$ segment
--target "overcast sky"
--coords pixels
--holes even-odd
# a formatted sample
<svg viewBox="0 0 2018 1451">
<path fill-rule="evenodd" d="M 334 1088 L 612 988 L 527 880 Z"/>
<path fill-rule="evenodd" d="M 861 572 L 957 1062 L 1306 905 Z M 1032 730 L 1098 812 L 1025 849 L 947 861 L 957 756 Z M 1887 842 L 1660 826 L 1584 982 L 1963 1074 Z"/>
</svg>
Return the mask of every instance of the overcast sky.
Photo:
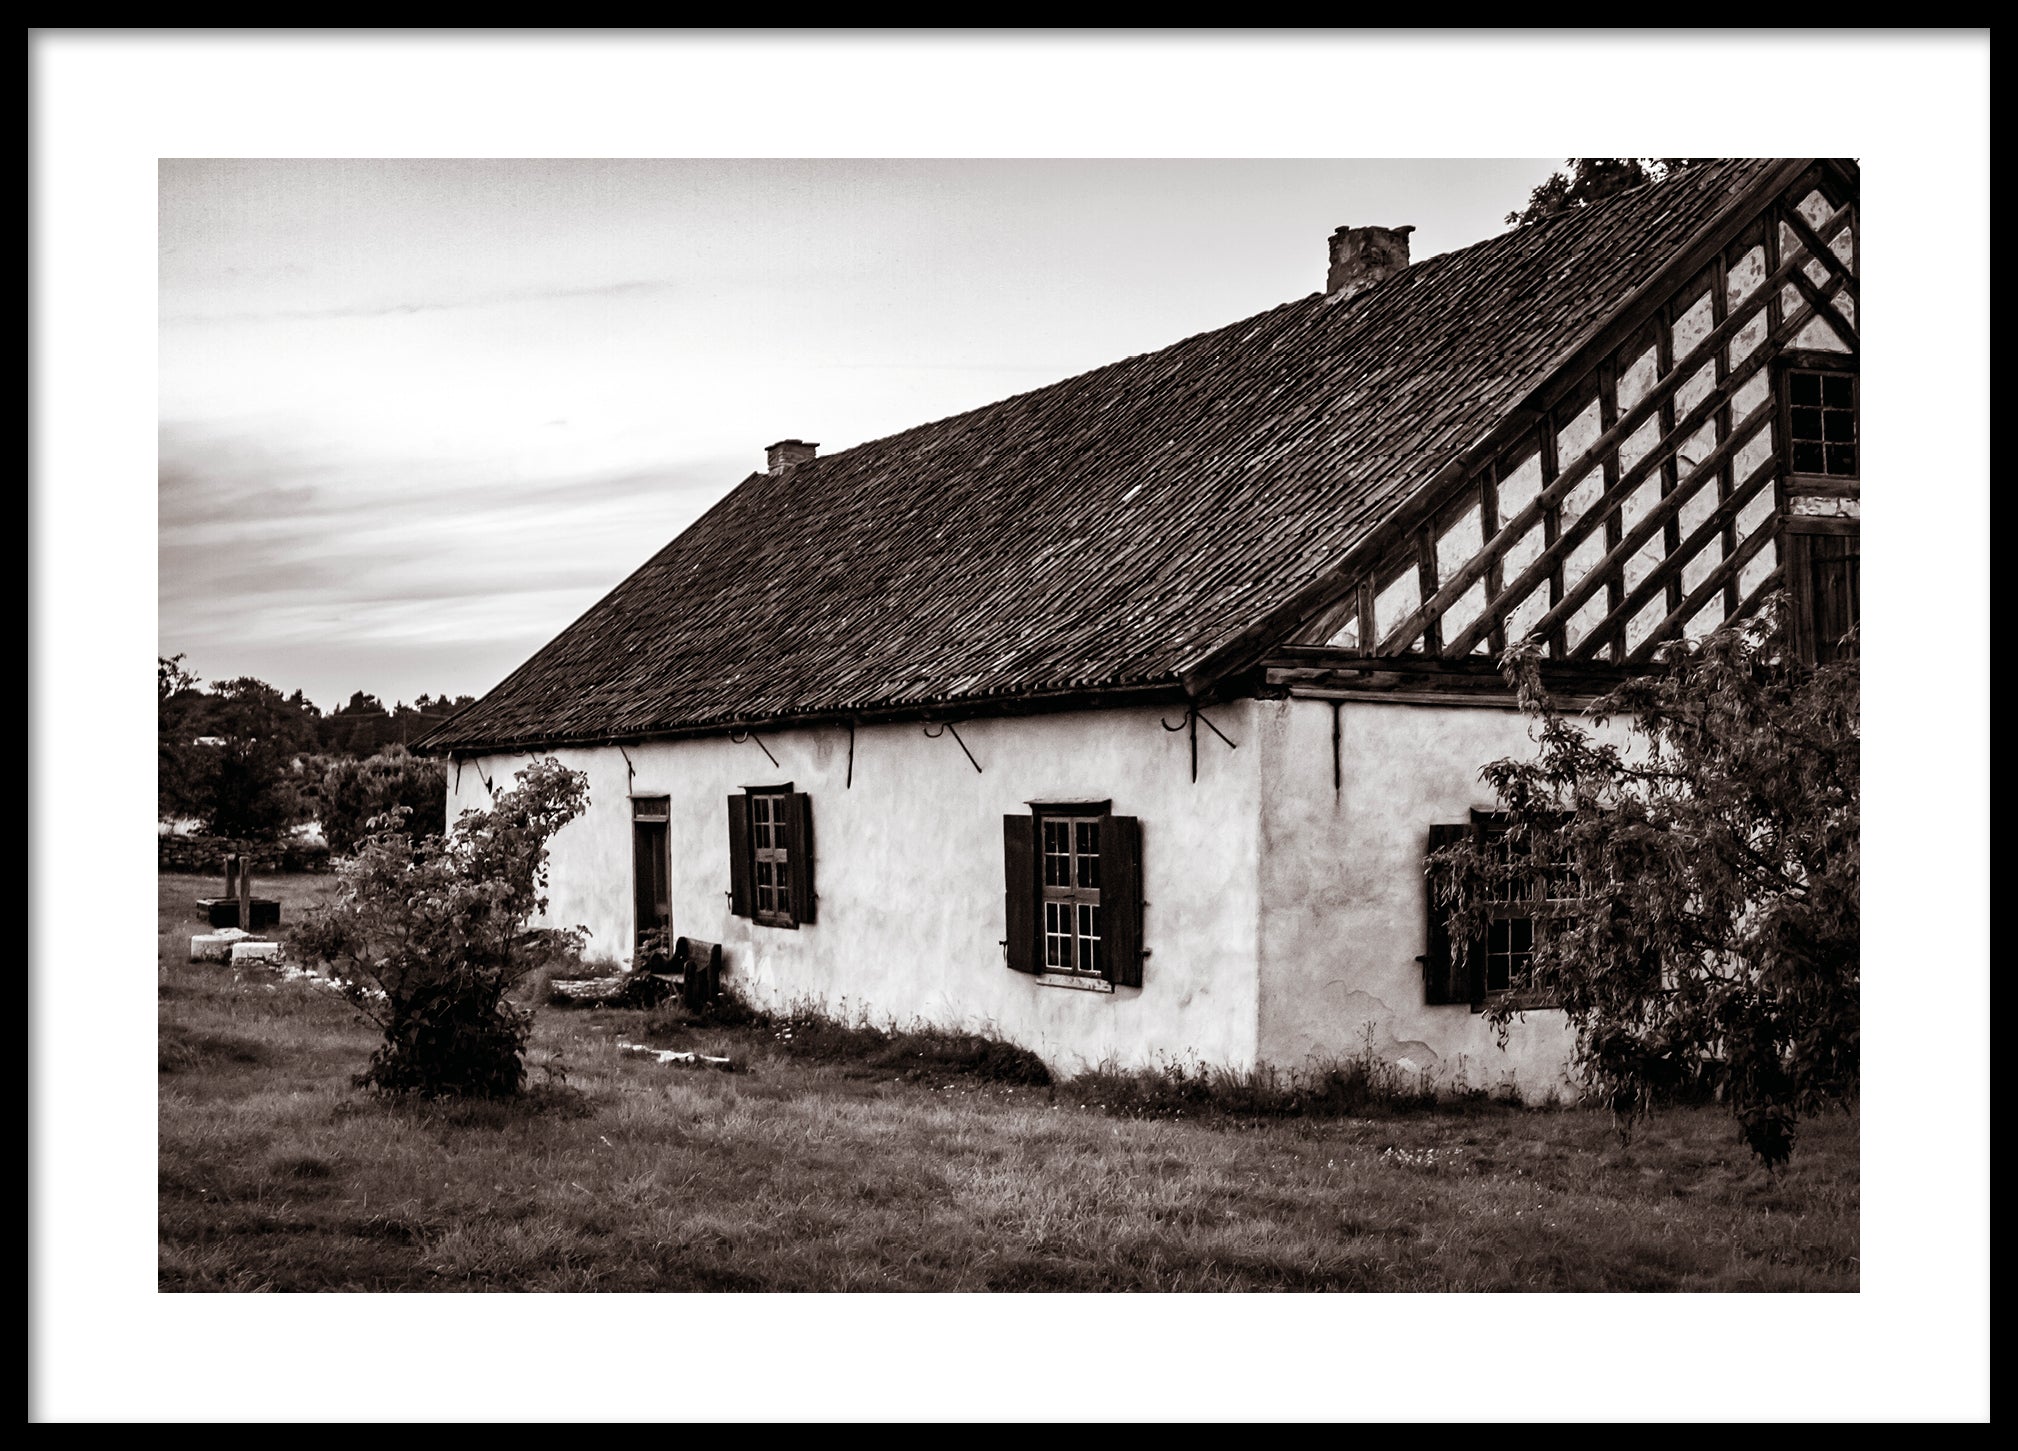
<svg viewBox="0 0 2018 1451">
<path fill-rule="evenodd" d="M 834 451 L 1164 345 L 1319 289 L 1333 227 L 1413 224 L 1417 260 L 1494 235 L 1555 161 L 246 161 L 163 161 L 160 172 L 160 646 L 212 681 L 250 673 L 332 708 L 358 688 L 392 700 L 485 691 L 749 473 L 771 440 L 799 436 Z"/>
</svg>

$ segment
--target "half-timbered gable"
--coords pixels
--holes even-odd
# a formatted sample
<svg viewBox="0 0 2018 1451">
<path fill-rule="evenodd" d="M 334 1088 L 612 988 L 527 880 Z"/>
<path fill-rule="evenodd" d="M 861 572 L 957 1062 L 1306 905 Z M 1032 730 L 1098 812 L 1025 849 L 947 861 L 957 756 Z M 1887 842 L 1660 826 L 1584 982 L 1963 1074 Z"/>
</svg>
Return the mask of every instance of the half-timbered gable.
<svg viewBox="0 0 2018 1451">
<path fill-rule="evenodd" d="M 1831 650 L 1854 622 L 1857 497 L 1856 177 L 1853 167 L 1817 162 L 1784 181 L 1753 215 L 1730 216 L 1620 312 L 1539 393 L 1467 452 L 1451 485 L 1432 490 L 1369 541 L 1334 597 L 1289 635 L 1289 644 L 1362 657 L 1490 663 L 1514 642 L 1529 641 L 1545 660 L 1580 665 L 1644 665 L 1666 640 L 1706 633 L 1784 587 L 1795 595 L 1805 648 Z M 1323 657 L 1305 649 L 1290 657 L 1306 669 Z"/>
</svg>

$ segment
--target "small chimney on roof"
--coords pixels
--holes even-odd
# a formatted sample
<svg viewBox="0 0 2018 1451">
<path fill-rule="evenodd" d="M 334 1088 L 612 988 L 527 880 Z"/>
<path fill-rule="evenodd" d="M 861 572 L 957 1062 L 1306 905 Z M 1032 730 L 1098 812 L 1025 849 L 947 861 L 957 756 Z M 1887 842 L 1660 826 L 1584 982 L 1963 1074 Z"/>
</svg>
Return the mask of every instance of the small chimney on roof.
<svg viewBox="0 0 2018 1451">
<path fill-rule="evenodd" d="M 1325 291 L 1330 300 L 1343 301 L 1406 269 L 1410 264 L 1408 234 L 1415 230 L 1414 226 L 1390 227 L 1338 228 L 1329 239 L 1329 263 Z"/>
<path fill-rule="evenodd" d="M 767 473 L 774 475 L 799 464 L 816 458 L 818 444 L 795 439 L 786 439 L 767 446 Z"/>
</svg>

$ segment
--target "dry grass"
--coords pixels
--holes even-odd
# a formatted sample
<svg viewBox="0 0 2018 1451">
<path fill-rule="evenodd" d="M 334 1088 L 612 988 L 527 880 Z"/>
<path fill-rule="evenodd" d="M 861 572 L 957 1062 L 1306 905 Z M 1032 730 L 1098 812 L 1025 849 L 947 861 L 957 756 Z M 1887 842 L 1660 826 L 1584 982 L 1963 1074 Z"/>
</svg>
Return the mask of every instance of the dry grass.
<svg viewBox="0 0 2018 1451">
<path fill-rule="evenodd" d="M 693 1027 L 666 1011 L 542 1009 L 532 1051 L 534 1092 L 520 1105 L 412 1105 L 372 1099 L 349 1084 L 374 1047 L 373 1032 L 326 990 L 184 960 L 202 878 L 161 878 L 160 1287 L 180 1290 L 970 1290 L 974 1289 L 1855 1290 L 1858 1285 L 1857 1125 L 1853 1117 L 1810 1125 L 1790 1169 L 1776 1178 L 1752 1166 L 1727 1118 L 1707 1109 L 1670 1112 L 1622 1148 L 1603 1114 L 1493 1107 L 1335 1118 L 1178 1117 L 1111 1113 L 1076 1085 L 1040 1086 L 965 1071 L 958 1046 L 913 1072 L 897 1050 L 812 1053 L 771 1025 Z M 662 1066 L 618 1054 L 620 1037 L 733 1055 L 735 1074 Z M 329 890 L 328 879 L 271 877 L 259 889 L 282 900 L 288 920 Z"/>
</svg>

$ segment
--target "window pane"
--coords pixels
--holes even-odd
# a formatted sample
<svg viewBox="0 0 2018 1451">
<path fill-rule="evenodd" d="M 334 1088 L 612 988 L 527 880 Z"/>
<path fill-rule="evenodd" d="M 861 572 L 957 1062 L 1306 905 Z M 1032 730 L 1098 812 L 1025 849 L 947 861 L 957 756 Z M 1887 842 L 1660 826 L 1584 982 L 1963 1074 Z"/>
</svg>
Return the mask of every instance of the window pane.
<svg viewBox="0 0 2018 1451">
<path fill-rule="evenodd" d="M 1070 914 L 1070 904 L 1047 900 L 1045 904 L 1045 964 L 1050 967 L 1069 968 L 1072 964 L 1072 924 Z"/>
<path fill-rule="evenodd" d="M 1101 971 L 1100 940 L 1100 910 L 1097 906 L 1081 903 L 1078 907 L 1079 946 L 1080 950 L 1078 965 L 1081 971 L 1096 972 Z"/>
<path fill-rule="evenodd" d="M 1049 818 L 1043 822 L 1044 856 L 1044 878 L 1046 886 L 1065 887 L 1071 884 L 1069 822 Z"/>
<path fill-rule="evenodd" d="M 1082 888 L 1097 889 L 1100 885 L 1099 862 L 1099 828 L 1097 822 L 1080 822 L 1076 824 L 1077 838 L 1078 876 L 1077 885 Z"/>
</svg>

